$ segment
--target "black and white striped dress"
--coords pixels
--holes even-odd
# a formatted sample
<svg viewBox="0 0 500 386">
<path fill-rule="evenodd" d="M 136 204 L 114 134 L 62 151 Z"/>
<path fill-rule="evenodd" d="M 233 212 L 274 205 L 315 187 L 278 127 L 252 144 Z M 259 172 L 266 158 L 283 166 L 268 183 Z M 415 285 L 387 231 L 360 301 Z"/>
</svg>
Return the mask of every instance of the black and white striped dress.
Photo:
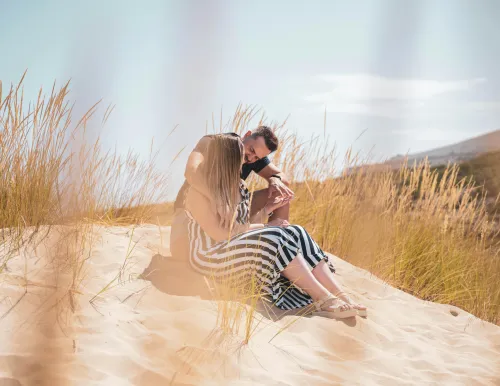
<svg viewBox="0 0 500 386">
<path fill-rule="evenodd" d="M 327 257 L 318 245 L 300 225 L 293 225 L 286 227 L 266 227 L 241 233 L 228 240 L 218 242 L 212 239 L 203 230 L 187 210 L 188 228 L 190 244 L 190 265 L 198 272 L 230 285 L 235 284 L 239 287 L 252 284 L 252 277 L 258 282 L 267 299 L 279 308 L 287 310 L 303 307 L 313 302 L 309 295 L 293 285 L 290 281 L 280 274 L 295 257 L 300 252 L 311 269 L 315 267 L 322 259 L 326 260 L 331 271 L 336 272 Z M 240 224 L 245 224 L 249 222 L 249 209 L 250 195 L 243 181 L 240 186 L 242 200 L 238 206 L 236 221 Z"/>
</svg>

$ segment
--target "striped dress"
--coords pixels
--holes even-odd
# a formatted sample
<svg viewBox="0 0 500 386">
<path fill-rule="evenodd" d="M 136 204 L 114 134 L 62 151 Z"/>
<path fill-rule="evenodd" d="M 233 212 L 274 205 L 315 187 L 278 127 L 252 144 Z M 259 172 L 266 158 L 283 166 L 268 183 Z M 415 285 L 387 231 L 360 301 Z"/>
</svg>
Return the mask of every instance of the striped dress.
<svg viewBox="0 0 500 386">
<path fill-rule="evenodd" d="M 244 286 L 257 282 L 266 299 L 281 309 L 288 310 L 303 307 L 312 303 L 311 297 L 280 274 L 295 257 L 298 253 L 302 254 L 310 269 L 314 268 L 321 260 L 325 260 L 333 273 L 335 270 L 324 253 L 303 227 L 296 225 L 285 227 L 266 227 L 241 233 L 228 240 L 216 242 L 198 224 L 187 209 L 190 257 L 190 263 L 193 269 L 204 275 L 212 277 L 218 281 L 230 285 Z M 242 201 L 238 204 L 236 221 L 240 224 L 245 224 L 249 222 L 249 213 L 250 194 L 243 181 L 240 186 Z"/>
</svg>

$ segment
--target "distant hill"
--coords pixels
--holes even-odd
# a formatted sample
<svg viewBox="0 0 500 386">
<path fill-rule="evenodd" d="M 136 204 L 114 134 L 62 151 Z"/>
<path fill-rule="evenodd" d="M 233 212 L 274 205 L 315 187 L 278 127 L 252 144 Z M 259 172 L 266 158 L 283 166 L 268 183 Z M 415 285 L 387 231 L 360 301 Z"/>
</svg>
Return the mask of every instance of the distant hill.
<svg viewBox="0 0 500 386">
<path fill-rule="evenodd" d="M 467 177 L 468 178 L 472 178 L 476 185 L 483 187 L 487 195 L 488 210 L 491 213 L 497 212 L 500 216 L 500 202 L 495 199 L 500 196 L 500 151 L 493 151 L 481 154 L 471 159 L 459 162 L 459 168 L 458 175 L 459 179 Z M 444 165 L 432 167 L 433 170 L 437 170 L 440 175 L 447 166 Z"/>
<path fill-rule="evenodd" d="M 409 164 L 417 163 L 422 161 L 427 157 L 431 166 L 437 166 L 449 163 L 458 163 L 472 159 L 482 154 L 491 152 L 500 151 L 500 129 L 492 132 L 476 137 L 454 144 L 419 153 L 407 155 Z M 390 159 L 383 164 L 390 165 L 395 167 L 399 167 L 406 157 L 404 156 L 398 156 Z"/>
<path fill-rule="evenodd" d="M 400 155 L 393 157 L 382 163 L 364 164 L 348 168 L 346 171 L 349 174 L 358 169 L 370 168 L 370 170 L 385 170 L 389 167 L 393 169 L 399 169 L 406 159 L 408 160 L 408 165 L 412 166 L 415 162 L 419 163 L 427 158 L 431 166 L 435 167 L 452 163 L 461 163 L 475 158 L 483 154 L 500 151 L 500 129 L 492 132 L 450 145 L 414 154 L 410 154 L 406 156 Z"/>
<path fill-rule="evenodd" d="M 448 163 L 454 163 L 459 165 L 459 170 L 458 175 L 459 179 L 467 177 L 471 178 L 477 186 L 481 186 L 487 194 L 487 202 L 490 213 L 497 212 L 500 216 L 500 201 L 495 200 L 500 194 L 500 130 L 498 130 L 451 145 L 442 147 L 424 152 L 407 155 L 408 163 L 411 167 L 415 161 L 419 163 L 427 158 L 431 166 L 431 170 L 436 170 L 441 175 L 445 169 Z M 368 168 L 373 171 L 390 169 L 397 170 L 404 162 L 407 157 L 401 156 L 396 156 L 383 163 L 357 166 L 348 170 L 348 174 L 360 168 Z"/>
</svg>

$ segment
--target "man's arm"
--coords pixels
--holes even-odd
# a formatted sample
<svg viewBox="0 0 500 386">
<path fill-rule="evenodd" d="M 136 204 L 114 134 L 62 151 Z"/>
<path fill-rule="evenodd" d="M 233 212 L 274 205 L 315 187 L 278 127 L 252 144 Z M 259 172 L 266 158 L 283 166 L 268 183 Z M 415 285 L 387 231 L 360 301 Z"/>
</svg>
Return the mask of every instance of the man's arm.
<svg viewBox="0 0 500 386">
<path fill-rule="evenodd" d="M 270 189 L 269 190 L 269 197 L 276 191 L 283 197 L 293 197 L 293 191 L 289 187 L 290 183 L 285 174 L 277 166 L 272 163 L 270 163 L 257 173 L 257 174 L 268 181 Z"/>
<path fill-rule="evenodd" d="M 270 181 L 273 175 L 278 175 L 281 179 L 282 182 L 287 186 L 289 186 L 289 182 L 284 172 L 283 172 L 275 165 L 271 162 L 260 171 L 257 173 L 260 177 L 265 178 L 268 182 L 272 182 Z"/>
</svg>

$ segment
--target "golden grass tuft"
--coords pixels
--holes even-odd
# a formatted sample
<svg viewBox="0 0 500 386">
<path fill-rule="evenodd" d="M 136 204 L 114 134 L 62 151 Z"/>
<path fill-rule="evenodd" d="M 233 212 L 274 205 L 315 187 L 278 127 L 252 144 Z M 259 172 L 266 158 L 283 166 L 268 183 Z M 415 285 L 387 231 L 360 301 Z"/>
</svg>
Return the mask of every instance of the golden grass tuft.
<svg viewBox="0 0 500 386">
<path fill-rule="evenodd" d="M 40 243 L 56 225 L 61 240 L 72 250 L 65 264 L 73 271 L 72 290 L 76 291 L 84 275 L 84 267 L 95 238 L 93 231 L 94 225 L 137 224 L 148 220 L 156 208 L 153 204 L 164 198 L 166 190 L 166 175 L 156 170 L 158 151 L 153 151 L 153 141 L 149 158 L 145 162 L 131 150 L 124 157 L 116 152 L 103 150 L 99 138 L 90 141 L 87 135 L 88 126 L 104 125 L 113 108 L 106 109 L 100 122 L 95 118 L 99 103 L 93 105 L 75 125 L 72 118 L 73 106 L 68 102 L 69 82 L 57 89 L 55 84 L 47 96 L 40 88 L 36 102 L 24 102 L 23 76 L 17 86 L 12 86 L 7 94 L 0 98 L 0 163 L 2 170 L 0 177 L 0 245 L 3 251 L 0 257 L 0 274 L 10 259 L 23 246 L 29 246 L 31 242 Z"/>
<path fill-rule="evenodd" d="M 69 82 L 59 87 L 54 84 L 48 95 L 41 88 L 35 101 L 25 101 L 23 83 L 26 73 L 17 85 L 6 91 L 0 86 L 0 225 L 0 284 L 9 278 L 9 262 L 13 259 L 25 259 L 28 267 L 28 255 L 44 245 L 46 255 L 36 270 L 25 269 L 22 296 L 12 300 L 12 306 L 0 316 L 0 320 L 8 317 L 11 312 L 34 295 L 40 300 L 40 305 L 30 319 L 33 329 L 32 352 L 37 362 L 49 366 L 42 374 L 33 374 L 33 382 L 62 383 L 51 380 L 50 368 L 57 362 L 57 349 L 51 357 L 47 357 L 47 349 L 51 345 L 45 336 L 48 327 L 51 337 L 66 332 L 70 327 L 86 277 L 93 247 L 98 238 L 95 226 L 144 222 L 151 215 L 152 205 L 165 197 L 166 175 L 155 170 L 158 152 L 152 152 L 146 162 L 131 151 L 126 156 L 103 150 L 99 138 L 90 140 L 86 132 L 90 126 L 104 125 L 112 109 L 106 109 L 100 122 L 95 118 L 100 103 L 93 105 L 79 121 L 73 121 L 73 107 L 68 100 Z M 35 272 L 45 272 L 35 283 L 29 276 Z M 102 294 L 106 288 L 97 293 L 92 299 Z M 120 281 L 124 269 L 117 274 Z"/>
<path fill-rule="evenodd" d="M 450 165 L 439 171 L 433 168 L 425 161 L 417 165 L 404 165 L 396 172 L 389 168 L 353 167 L 360 163 L 357 158 L 348 153 L 342 170 L 337 172 L 331 160 L 335 158 L 334 152 L 324 149 L 323 153 L 315 151 L 313 159 L 308 160 L 309 164 L 321 166 L 303 169 L 302 176 L 292 173 L 296 178 L 293 186 L 296 196 L 291 208 L 291 220 L 304 226 L 320 244 L 325 249 L 358 266 L 367 269 L 396 287 L 428 301 L 455 305 L 481 318 L 494 323 L 500 323 L 500 250 L 498 223 L 493 222 L 494 214 L 487 211 L 486 198 L 481 187 L 476 185 L 470 178 L 459 178 L 459 165 Z"/>
</svg>

